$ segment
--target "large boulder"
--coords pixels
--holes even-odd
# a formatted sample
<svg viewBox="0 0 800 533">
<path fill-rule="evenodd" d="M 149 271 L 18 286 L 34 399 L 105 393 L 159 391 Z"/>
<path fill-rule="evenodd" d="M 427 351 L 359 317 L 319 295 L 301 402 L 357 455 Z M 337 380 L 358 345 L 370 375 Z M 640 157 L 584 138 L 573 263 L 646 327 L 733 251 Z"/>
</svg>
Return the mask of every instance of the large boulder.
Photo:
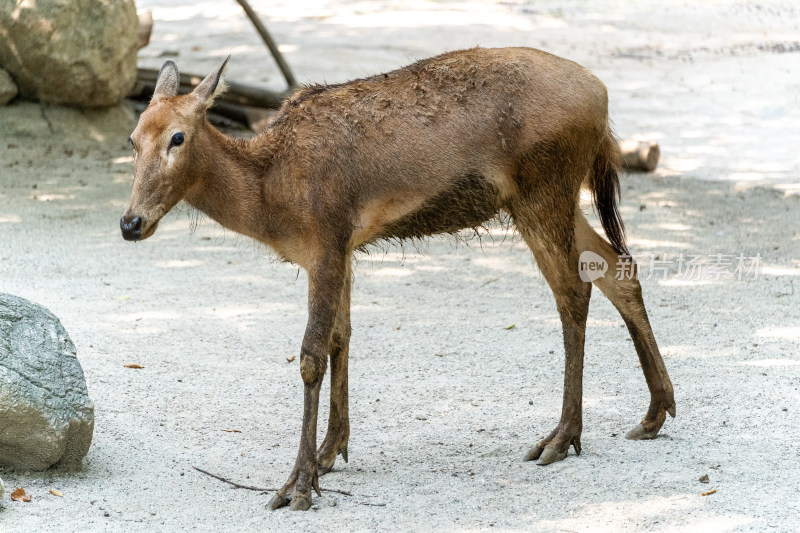
<svg viewBox="0 0 800 533">
<path fill-rule="evenodd" d="M 84 107 L 108 107 L 120 102 L 135 82 L 138 34 L 138 18 L 133 0 L 0 0 L 0 66 L 12 74 L 23 98 Z"/>
<path fill-rule="evenodd" d="M 0 68 L 0 107 L 4 106 L 18 94 L 18 89 L 8 72 Z"/>
<path fill-rule="evenodd" d="M 0 465 L 33 470 L 43 470 L 53 465 L 68 465 L 78 463 L 87 453 L 91 443 L 94 424 L 94 408 L 88 394 L 81 366 L 77 359 L 74 345 L 57 317 L 45 308 L 22 298 L 0 293 Z"/>
</svg>

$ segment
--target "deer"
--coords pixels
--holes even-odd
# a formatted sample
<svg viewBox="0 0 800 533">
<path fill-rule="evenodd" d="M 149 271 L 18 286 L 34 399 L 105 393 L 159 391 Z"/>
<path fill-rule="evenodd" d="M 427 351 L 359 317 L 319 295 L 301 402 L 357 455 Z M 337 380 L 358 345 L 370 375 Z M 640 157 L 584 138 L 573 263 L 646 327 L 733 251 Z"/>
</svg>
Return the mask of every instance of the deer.
<svg viewBox="0 0 800 533">
<path fill-rule="evenodd" d="M 230 56 L 188 94 L 180 94 L 177 64 L 166 60 L 159 73 L 153 95 L 129 139 L 133 147 L 133 182 L 130 202 L 120 221 L 122 238 L 137 242 L 153 236 L 161 218 L 182 200 L 228 229 L 267 245 L 282 259 L 300 266 L 308 275 L 308 319 L 300 350 L 300 372 L 304 394 L 299 451 L 288 479 L 266 505 L 270 509 L 308 510 L 312 503 L 312 488 L 320 497 L 319 477 L 330 471 L 339 455 L 347 462 L 350 431 L 348 377 L 351 291 L 354 255 L 373 244 L 391 240 L 418 239 L 482 226 L 500 215 L 506 216 L 528 247 L 553 294 L 562 326 L 565 360 L 562 411 L 555 429 L 529 449 L 524 459 L 544 466 L 566 458 L 570 448 L 581 454 L 583 368 L 586 323 L 593 284 L 610 300 L 627 326 L 651 395 L 645 417 L 627 433 L 627 439 L 655 439 L 668 414 L 675 416 L 674 391 L 647 315 L 619 208 L 620 151 L 609 122 L 607 88 L 595 75 L 576 63 L 534 48 L 478 48 L 449 52 L 388 72 L 343 83 L 302 86 L 287 97 L 268 126 L 249 139 L 233 139 L 212 127 L 206 113 L 225 89 L 224 75 Z M 330 362 L 330 409 L 326 435 L 317 449 L 317 424 L 320 388 Z M 579 273 L 579 258 L 587 251 L 610 267 L 587 281 Z M 607 241 L 591 226 L 580 206 L 581 188 L 589 190 Z"/>
</svg>

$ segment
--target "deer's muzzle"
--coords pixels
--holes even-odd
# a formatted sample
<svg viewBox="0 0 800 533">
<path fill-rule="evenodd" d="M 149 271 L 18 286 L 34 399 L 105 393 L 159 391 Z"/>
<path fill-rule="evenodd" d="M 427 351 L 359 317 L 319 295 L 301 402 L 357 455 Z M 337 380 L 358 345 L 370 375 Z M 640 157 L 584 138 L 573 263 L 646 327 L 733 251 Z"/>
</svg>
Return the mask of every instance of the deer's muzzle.
<svg viewBox="0 0 800 533">
<path fill-rule="evenodd" d="M 142 235 L 143 220 L 140 216 L 125 215 L 120 220 L 120 226 L 123 238 L 129 241 L 136 241 L 141 239 Z"/>
</svg>

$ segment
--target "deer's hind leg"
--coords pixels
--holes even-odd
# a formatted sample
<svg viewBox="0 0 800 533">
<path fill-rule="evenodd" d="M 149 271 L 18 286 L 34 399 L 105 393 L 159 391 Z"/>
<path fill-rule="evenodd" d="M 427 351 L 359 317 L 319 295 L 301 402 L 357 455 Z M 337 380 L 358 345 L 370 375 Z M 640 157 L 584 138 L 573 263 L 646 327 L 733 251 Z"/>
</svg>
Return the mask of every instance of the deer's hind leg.
<svg viewBox="0 0 800 533">
<path fill-rule="evenodd" d="M 601 237 L 592 228 L 581 212 L 577 211 L 575 219 L 575 233 L 576 243 L 579 253 L 590 251 L 601 256 L 606 261 L 608 268 L 604 275 L 593 282 L 609 299 L 619 312 L 625 322 L 634 344 L 651 396 L 649 408 L 642 421 L 627 434 L 627 438 L 636 440 L 654 438 L 665 421 L 666 412 L 675 417 L 675 404 L 673 387 L 650 325 L 642 297 L 641 287 L 636 275 L 635 267 L 628 257 L 621 256 Z"/>
<path fill-rule="evenodd" d="M 533 201 L 511 207 L 515 225 L 532 251 L 539 267 L 553 292 L 561 321 L 566 356 L 565 361 L 564 388 L 561 418 L 555 429 L 528 452 L 524 460 L 537 460 L 538 464 L 544 465 L 564 459 L 571 445 L 579 455 L 581 449 L 580 440 L 582 428 L 582 384 L 585 330 L 592 285 L 581 280 L 577 269 L 578 255 L 575 244 L 573 214 L 579 180 L 576 184 L 575 196 L 570 197 L 566 195 L 559 201 L 560 206 L 540 205 Z"/>
</svg>

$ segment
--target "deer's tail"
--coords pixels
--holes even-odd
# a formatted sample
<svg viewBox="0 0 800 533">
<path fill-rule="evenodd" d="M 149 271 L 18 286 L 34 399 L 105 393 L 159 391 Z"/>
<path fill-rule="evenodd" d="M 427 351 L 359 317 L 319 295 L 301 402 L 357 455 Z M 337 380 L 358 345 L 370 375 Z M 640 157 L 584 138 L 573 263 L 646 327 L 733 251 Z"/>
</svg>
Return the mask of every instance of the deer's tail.
<svg viewBox="0 0 800 533">
<path fill-rule="evenodd" d="M 609 127 L 602 142 L 598 153 L 595 158 L 589 181 L 589 185 L 595 206 L 605 233 L 613 248 L 621 255 L 628 255 L 625 236 L 625 228 L 619 211 L 618 204 L 620 197 L 619 172 L 621 171 L 621 156 L 618 144 L 613 133 Z"/>
</svg>

